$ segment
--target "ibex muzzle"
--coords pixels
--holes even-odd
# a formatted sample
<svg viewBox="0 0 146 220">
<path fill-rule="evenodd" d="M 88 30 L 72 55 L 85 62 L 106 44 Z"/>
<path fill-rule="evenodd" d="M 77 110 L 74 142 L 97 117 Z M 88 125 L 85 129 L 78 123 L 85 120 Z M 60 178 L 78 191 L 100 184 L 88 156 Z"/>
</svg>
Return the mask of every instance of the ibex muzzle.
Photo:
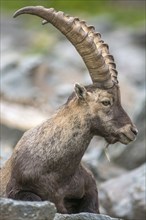
<svg viewBox="0 0 146 220">
<path fill-rule="evenodd" d="M 89 170 L 83 167 L 81 160 L 84 153 L 94 135 L 103 136 L 110 145 L 118 141 L 122 143 L 127 144 L 135 139 L 137 133 L 137 129 L 121 106 L 120 96 L 120 92 L 118 84 L 116 67 L 113 56 L 110 55 L 108 45 L 103 42 L 99 33 L 96 33 L 93 26 L 88 26 L 85 22 L 73 17 L 67 16 L 62 12 L 57 12 L 53 9 L 47 9 L 38 5 L 37 7 L 26 7 L 19 10 L 15 13 L 14 18 L 21 14 L 31 14 L 36 15 L 44 19 L 43 24 L 47 23 L 51 23 L 67 37 L 75 47 L 83 59 L 89 71 L 93 84 L 85 87 L 76 83 L 74 92 L 69 98 L 66 104 L 61 107 L 52 117 L 40 125 L 26 132 L 16 146 L 12 156 L 1 170 L 1 176 L 2 186 L 0 191 L 2 196 L 6 196 L 10 198 L 22 200 L 41 201 L 48 200 L 55 203 L 58 212 L 63 213 L 71 213 L 88 212 L 99 213 L 98 202 L 98 196 L 96 182 Z"/>
</svg>

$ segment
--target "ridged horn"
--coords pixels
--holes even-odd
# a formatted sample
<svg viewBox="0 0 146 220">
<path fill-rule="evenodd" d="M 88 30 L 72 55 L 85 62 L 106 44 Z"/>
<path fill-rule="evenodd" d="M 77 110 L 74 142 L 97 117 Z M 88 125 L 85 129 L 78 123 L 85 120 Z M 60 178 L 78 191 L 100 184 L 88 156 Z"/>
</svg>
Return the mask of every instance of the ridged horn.
<svg viewBox="0 0 146 220">
<path fill-rule="evenodd" d="M 52 8 L 45 8 L 41 6 L 31 6 L 29 7 L 25 7 L 15 12 L 14 17 L 16 17 L 22 14 L 29 14 L 36 15 L 44 19 L 43 24 L 50 23 L 63 33 L 74 46 L 83 59 L 86 66 L 90 74 L 92 81 L 98 85 L 98 86 L 108 88 L 113 87 L 114 83 L 118 83 L 117 78 L 116 63 L 115 65 L 113 56 L 109 54 L 109 48 L 107 44 L 105 44 L 101 37 L 100 33 L 96 33 L 94 26 L 87 26 L 86 21 L 81 21 L 77 18 L 66 15 L 60 11 L 56 11 Z"/>
</svg>

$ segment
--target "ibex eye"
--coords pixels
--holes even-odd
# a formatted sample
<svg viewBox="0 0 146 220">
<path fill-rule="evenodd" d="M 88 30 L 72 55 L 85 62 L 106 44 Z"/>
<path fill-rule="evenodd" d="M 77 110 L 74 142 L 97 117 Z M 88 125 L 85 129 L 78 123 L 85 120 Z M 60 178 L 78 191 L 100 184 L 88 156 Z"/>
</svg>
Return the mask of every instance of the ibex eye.
<svg viewBox="0 0 146 220">
<path fill-rule="evenodd" d="M 102 103 L 104 106 L 108 106 L 111 105 L 110 101 L 108 100 L 104 101 L 102 101 Z"/>
</svg>

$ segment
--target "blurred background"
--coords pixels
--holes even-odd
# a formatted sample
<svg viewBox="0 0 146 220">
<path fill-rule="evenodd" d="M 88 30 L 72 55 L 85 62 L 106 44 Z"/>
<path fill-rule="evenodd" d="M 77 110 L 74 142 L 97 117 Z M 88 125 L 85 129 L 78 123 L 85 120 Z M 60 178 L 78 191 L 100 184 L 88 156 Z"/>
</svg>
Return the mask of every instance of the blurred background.
<svg viewBox="0 0 146 220">
<path fill-rule="evenodd" d="M 146 40 L 145 17 L 145 1 L 141 0 L 74 0 L 70 1 L 64 0 L 23 0 L 21 1 L 1 0 L 1 92 L 0 90 L 1 99 L 1 166 L 9 158 L 16 144 L 26 130 L 35 126 L 50 116 L 58 107 L 64 103 L 72 92 L 74 87 L 74 83 L 78 82 L 88 86 L 91 82 L 88 72 L 81 58 L 71 44 L 62 34 L 49 24 L 42 26 L 41 19 L 34 16 L 26 15 L 13 19 L 13 13 L 18 9 L 24 6 L 35 5 L 42 5 L 46 7 L 51 7 L 71 15 L 87 21 L 87 24 L 94 25 L 97 31 L 101 33 L 103 40 L 110 46 L 110 53 L 114 56 L 117 67 L 121 90 L 123 106 L 130 116 L 138 128 L 139 132 L 137 140 L 127 146 L 118 143 L 109 147 L 110 163 L 104 153 L 105 142 L 102 138 L 96 137 L 93 139 L 83 159 L 86 164 L 93 172 L 97 180 L 97 184 L 99 188 L 99 195 L 101 207 L 101 212 L 112 216 L 130 220 L 143 220 L 146 213 L 145 194 L 145 163 L 146 159 L 145 140 L 145 68 L 145 48 Z"/>
</svg>

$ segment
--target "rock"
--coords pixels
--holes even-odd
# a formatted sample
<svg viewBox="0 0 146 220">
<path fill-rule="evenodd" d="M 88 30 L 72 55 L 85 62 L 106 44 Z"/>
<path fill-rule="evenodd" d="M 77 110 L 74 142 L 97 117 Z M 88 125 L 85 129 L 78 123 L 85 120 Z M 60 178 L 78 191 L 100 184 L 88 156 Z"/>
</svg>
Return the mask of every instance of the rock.
<svg viewBox="0 0 146 220">
<path fill-rule="evenodd" d="M 99 214 L 85 213 L 74 214 L 68 215 L 70 214 L 64 214 L 66 215 L 56 213 L 56 209 L 54 204 L 47 201 L 43 202 L 28 202 L 12 200 L 12 199 L 1 198 L 0 201 L 0 206 L 1 214 L 0 216 L 2 220 L 30 220 L 28 219 L 35 220 L 117 220 L 114 218 L 112 218 L 106 215 Z M 121 219 L 116 219 L 119 220 L 123 220 Z"/>
<path fill-rule="evenodd" d="M 56 208 L 55 208 L 54 204 L 51 203 L 46 201 L 44 202 L 30 202 L 16 201 L 14 200 L 1 198 L 0 202 L 0 206 L 1 214 L 0 213 L 1 220 L 29 220 L 27 219 L 36 220 L 53 220 L 56 212 Z"/>
<path fill-rule="evenodd" d="M 67 215 L 57 214 L 56 213 L 55 218 L 54 220 L 117 220 L 114 218 L 112 218 L 106 215 L 97 214 L 85 213 L 79 213 L 81 214 L 77 214 Z M 121 219 L 116 219 L 119 220 L 123 220 Z"/>
<path fill-rule="evenodd" d="M 54 46 L 52 53 L 54 57 L 55 59 L 56 57 L 57 62 L 60 61 L 60 65 L 63 64 L 65 68 L 66 66 L 67 64 L 67 67 L 72 66 L 70 67 L 74 66 L 75 70 L 77 68 L 81 68 L 81 65 L 85 66 L 84 65 L 82 59 L 79 54 L 78 54 L 76 50 L 70 42 L 65 39 L 65 42 L 64 40 L 59 42 L 59 43 Z M 65 47 L 65 51 L 66 52 L 62 53 L 62 50 L 63 52 Z"/>
<path fill-rule="evenodd" d="M 102 182 L 108 180 L 112 178 L 114 178 L 123 174 L 127 172 L 128 171 L 124 169 L 121 167 L 116 165 L 115 163 L 107 161 L 103 162 L 105 161 L 101 161 L 101 163 L 99 163 L 99 164 L 96 168 L 96 172 L 94 168 L 93 170 L 91 166 L 91 169 L 95 177 L 97 178 L 98 182 Z M 97 173 L 97 175 L 94 174 Z"/>
<path fill-rule="evenodd" d="M 12 100 L 15 101 L 19 99 L 20 100 L 28 100 L 36 98 L 39 94 L 39 90 L 38 89 L 34 83 L 33 79 L 32 81 L 32 75 L 34 80 L 35 78 L 35 73 L 33 76 L 33 69 L 38 66 L 40 65 L 40 61 L 41 57 L 39 56 L 34 56 L 32 57 L 28 56 L 27 58 L 23 57 L 19 58 L 19 61 L 17 65 L 15 63 L 7 64 L 9 62 L 5 60 L 9 60 L 9 56 L 8 58 L 7 55 L 4 61 L 2 62 L 6 63 L 2 70 L 2 77 L 1 82 L 2 84 L 1 89 L 1 93 L 4 97 L 8 97 Z M 13 65 L 13 69 L 12 67 Z"/>
<path fill-rule="evenodd" d="M 1 101 L 1 112 L 0 110 L 1 116 L 1 122 L 2 124 L 12 128 L 18 129 L 22 131 L 24 131 L 36 126 L 48 118 L 48 114 L 44 114 L 36 108 L 35 107 L 27 106 L 24 107 L 23 105 L 16 104 L 5 101 Z"/>
<path fill-rule="evenodd" d="M 104 41 L 108 43 L 110 47 L 110 53 L 113 54 L 116 62 L 118 73 L 119 71 L 118 78 L 121 86 L 121 78 L 125 77 L 125 79 L 136 87 L 144 85 L 145 81 L 145 49 L 144 45 L 143 47 L 136 45 L 134 41 L 135 37 L 134 38 L 133 32 L 137 32 L 137 28 L 136 30 L 129 27 L 128 29 L 124 27 L 122 28 L 120 27 L 104 35 Z M 143 30 L 145 30 L 144 27 L 143 25 Z M 123 90 L 126 92 L 126 89 Z"/>
<path fill-rule="evenodd" d="M 62 98 L 64 98 L 66 101 L 68 96 L 69 98 L 69 96 L 73 91 L 74 87 L 73 89 L 73 85 L 67 84 L 62 84 L 58 86 L 56 90 L 56 93 L 59 99 Z"/>
<path fill-rule="evenodd" d="M 11 51 L 8 52 L 10 53 L 5 52 L 7 53 L 3 53 L 3 55 L 1 59 L 1 64 L 0 68 L 2 76 L 1 74 L 2 77 L 5 70 L 6 73 L 7 72 L 10 70 L 11 72 L 13 68 L 16 68 L 20 60 L 20 55 L 18 53 Z"/>
<path fill-rule="evenodd" d="M 145 180 L 146 164 L 144 164 L 144 165 L 117 178 L 112 179 L 100 185 L 99 193 L 100 203 L 109 215 L 116 217 L 120 217 L 124 219 L 133 220 L 133 219 L 140 220 L 144 220 L 145 218 L 146 209 L 145 202 Z"/>
</svg>

